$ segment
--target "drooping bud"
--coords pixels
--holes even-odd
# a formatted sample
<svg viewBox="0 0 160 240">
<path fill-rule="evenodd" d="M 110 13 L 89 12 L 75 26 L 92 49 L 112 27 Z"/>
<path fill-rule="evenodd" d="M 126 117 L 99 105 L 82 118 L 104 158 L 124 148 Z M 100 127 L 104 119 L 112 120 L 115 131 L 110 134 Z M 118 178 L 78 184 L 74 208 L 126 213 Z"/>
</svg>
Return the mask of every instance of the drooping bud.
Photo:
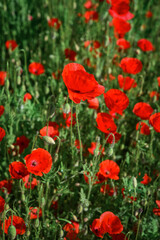
<svg viewBox="0 0 160 240">
<path fill-rule="evenodd" d="M 14 240 L 16 237 L 16 229 L 14 225 L 10 225 L 8 229 L 8 233 L 9 239 Z"/>
</svg>

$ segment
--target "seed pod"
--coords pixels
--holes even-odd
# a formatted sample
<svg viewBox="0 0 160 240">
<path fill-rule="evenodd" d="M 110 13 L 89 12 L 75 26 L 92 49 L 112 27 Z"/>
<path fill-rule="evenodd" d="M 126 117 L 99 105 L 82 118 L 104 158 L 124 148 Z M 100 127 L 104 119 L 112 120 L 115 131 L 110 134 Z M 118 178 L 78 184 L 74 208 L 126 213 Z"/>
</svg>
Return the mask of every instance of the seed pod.
<svg viewBox="0 0 160 240">
<path fill-rule="evenodd" d="M 9 239 L 14 240 L 16 237 L 16 229 L 14 225 L 10 225 L 8 229 L 8 233 Z"/>
<path fill-rule="evenodd" d="M 42 138 L 46 143 L 54 145 L 55 143 L 55 141 L 53 140 L 54 139 L 48 136 L 43 136 Z"/>
<path fill-rule="evenodd" d="M 39 219 L 37 218 L 35 222 L 35 227 L 38 228 L 39 226 Z"/>
</svg>

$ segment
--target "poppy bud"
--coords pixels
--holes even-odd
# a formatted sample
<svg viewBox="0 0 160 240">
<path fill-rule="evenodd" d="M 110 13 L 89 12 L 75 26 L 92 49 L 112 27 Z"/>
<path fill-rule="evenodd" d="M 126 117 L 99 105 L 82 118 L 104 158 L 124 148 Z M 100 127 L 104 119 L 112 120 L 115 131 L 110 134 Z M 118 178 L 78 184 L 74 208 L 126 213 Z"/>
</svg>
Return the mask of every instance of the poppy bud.
<svg viewBox="0 0 160 240">
<path fill-rule="evenodd" d="M 133 178 L 133 184 L 134 188 L 137 188 L 137 180 L 134 176 Z"/>
<path fill-rule="evenodd" d="M 45 204 L 46 202 L 44 197 L 42 197 L 41 201 L 41 205 L 44 206 L 45 206 Z"/>
<path fill-rule="evenodd" d="M 26 198 L 25 200 L 25 196 L 23 192 L 22 195 L 22 201 L 25 202 Z"/>
<path fill-rule="evenodd" d="M 26 232 L 26 236 L 29 237 L 30 235 L 30 231 L 28 229 Z"/>
<path fill-rule="evenodd" d="M 10 225 L 8 229 L 8 233 L 9 239 L 14 240 L 16 237 L 16 230 L 15 226 L 11 225 Z"/>
<path fill-rule="evenodd" d="M 64 234 L 63 230 L 61 229 L 60 228 L 59 237 L 62 238 L 63 238 Z"/>
<path fill-rule="evenodd" d="M 83 209 L 82 205 L 80 204 L 78 207 L 78 214 L 82 213 Z"/>
<path fill-rule="evenodd" d="M 54 160 L 56 162 L 58 159 L 58 154 L 56 152 Z"/>
<path fill-rule="evenodd" d="M 63 113 L 68 114 L 69 114 L 71 108 L 69 104 L 67 103 L 66 103 L 63 108 Z"/>
<path fill-rule="evenodd" d="M 73 214 L 73 219 L 76 223 L 78 221 L 77 217 L 74 215 Z"/>
<path fill-rule="evenodd" d="M 108 155 L 111 156 L 113 155 L 113 147 L 110 147 L 108 151 Z"/>
<path fill-rule="evenodd" d="M 38 228 L 39 226 L 39 219 L 37 218 L 35 222 L 35 227 Z"/>
<path fill-rule="evenodd" d="M 54 139 L 48 136 L 43 136 L 42 138 L 46 143 L 54 145 L 52 144 L 55 144 L 55 141 L 53 140 Z"/>
<path fill-rule="evenodd" d="M 10 83 L 8 79 L 5 81 L 6 90 L 9 90 Z"/>
</svg>

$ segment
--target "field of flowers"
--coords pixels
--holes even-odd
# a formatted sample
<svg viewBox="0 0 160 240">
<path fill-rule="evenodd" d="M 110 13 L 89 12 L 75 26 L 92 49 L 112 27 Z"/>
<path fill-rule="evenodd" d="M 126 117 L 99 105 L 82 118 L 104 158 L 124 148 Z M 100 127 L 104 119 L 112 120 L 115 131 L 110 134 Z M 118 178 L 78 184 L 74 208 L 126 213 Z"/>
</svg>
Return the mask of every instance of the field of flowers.
<svg viewBox="0 0 160 240">
<path fill-rule="evenodd" d="M 0 4 L 0 25 L 1 29 L 0 46 L 0 199 L 0 240 L 11 240 L 93 240 L 97 239 L 112 240 L 160 240 L 160 98 L 160 2 L 155 0 L 22 0 L 2 0 Z"/>
</svg>

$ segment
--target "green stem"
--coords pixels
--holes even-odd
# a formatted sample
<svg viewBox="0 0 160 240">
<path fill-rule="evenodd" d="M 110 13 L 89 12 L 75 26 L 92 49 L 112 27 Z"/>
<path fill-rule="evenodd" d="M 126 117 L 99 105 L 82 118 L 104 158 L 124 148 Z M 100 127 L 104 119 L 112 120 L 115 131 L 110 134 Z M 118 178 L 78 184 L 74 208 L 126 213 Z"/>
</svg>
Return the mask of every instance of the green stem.
<svg viewBox="0 0 160 240">
<path fill-rule="evenodd" d="M 78 105 L 76 105 L 76 120 L 77 126 L 78 136 L 80 144 L 80 156 L 81 164 L 83 164 L 83 160 L 82 149 L 82 145 L 80 131 L 79 123 L 78 118 Z"/>
</svg>

